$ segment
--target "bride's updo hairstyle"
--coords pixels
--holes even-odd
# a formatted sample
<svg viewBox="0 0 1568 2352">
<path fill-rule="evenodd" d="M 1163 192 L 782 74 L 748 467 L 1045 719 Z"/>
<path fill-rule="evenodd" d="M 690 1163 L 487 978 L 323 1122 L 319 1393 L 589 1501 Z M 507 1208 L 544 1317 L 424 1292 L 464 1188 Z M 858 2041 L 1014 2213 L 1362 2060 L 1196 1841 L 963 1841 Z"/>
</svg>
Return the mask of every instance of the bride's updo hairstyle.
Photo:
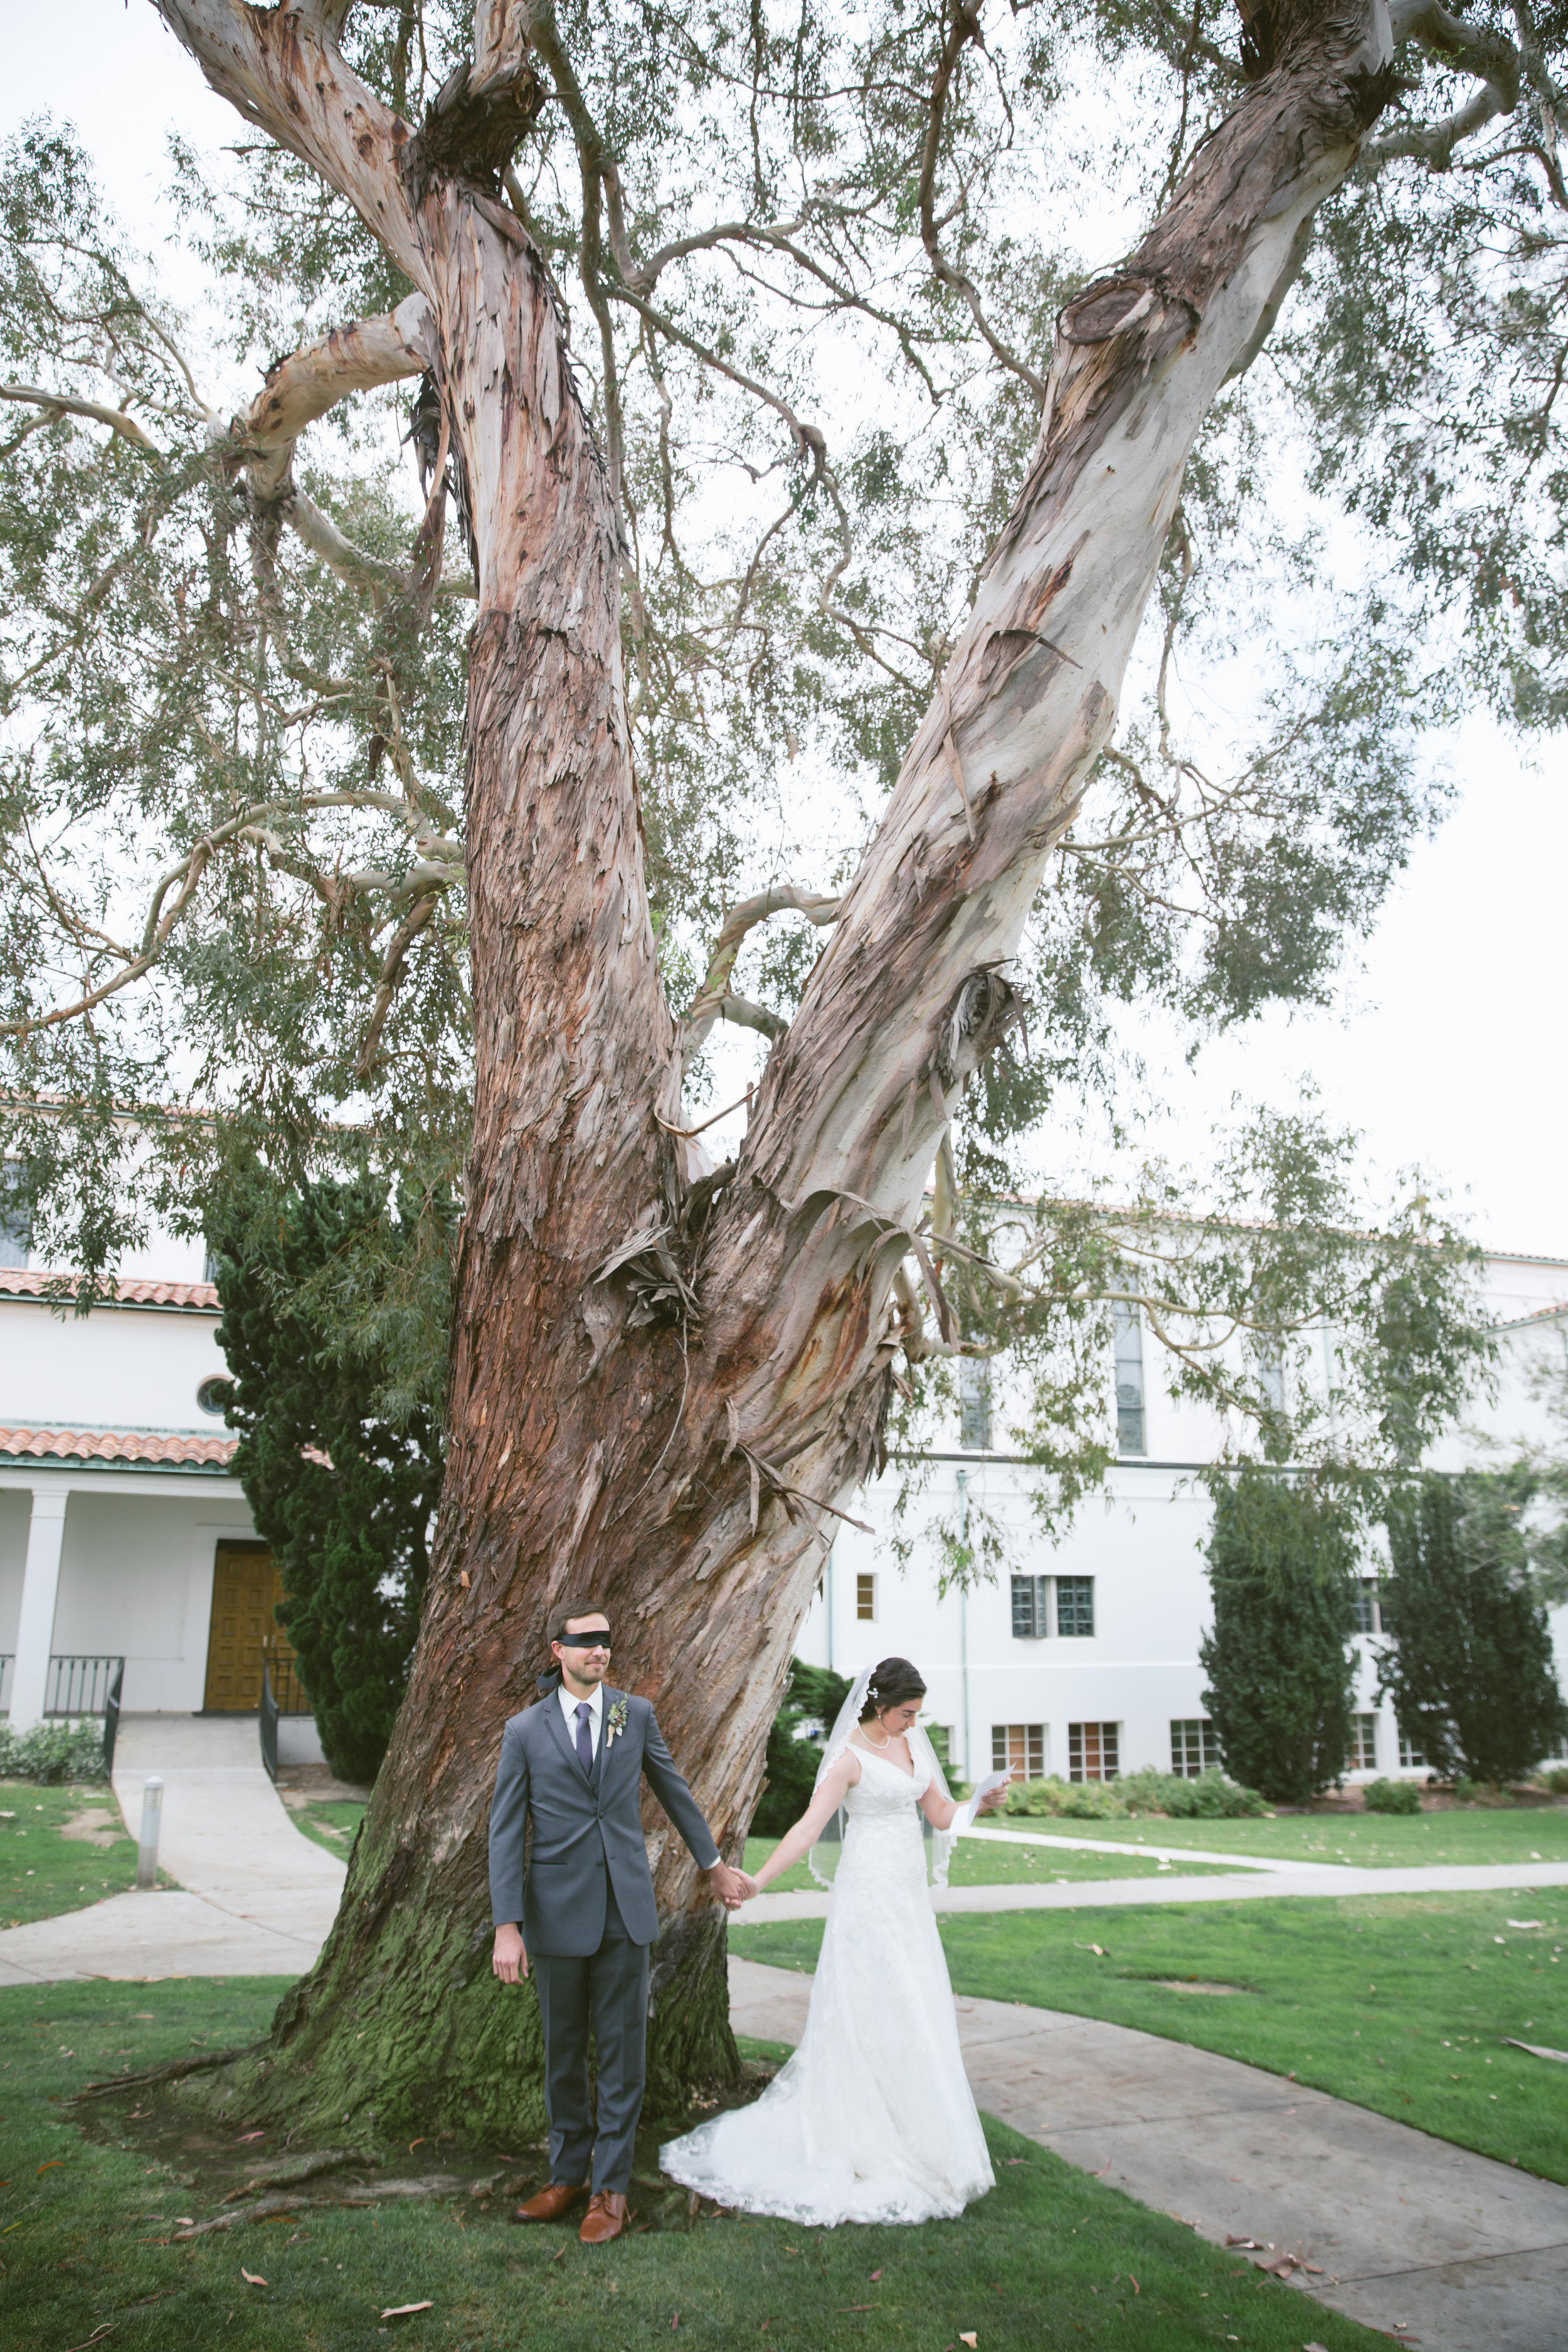
<svg viewBox="0 0 1568 2352">
<path fill-rule="evenodd" d="M 860 1723 L 871 1722 L 881 1713 L 911 1700 L 923 1699 L 928 1687 L 915 1666 L 906 1659 L 895 1656 L 884 1660 L 877 1665 L 868 1686 L 866 1701 L 859 1718 Z"/>
</svg>

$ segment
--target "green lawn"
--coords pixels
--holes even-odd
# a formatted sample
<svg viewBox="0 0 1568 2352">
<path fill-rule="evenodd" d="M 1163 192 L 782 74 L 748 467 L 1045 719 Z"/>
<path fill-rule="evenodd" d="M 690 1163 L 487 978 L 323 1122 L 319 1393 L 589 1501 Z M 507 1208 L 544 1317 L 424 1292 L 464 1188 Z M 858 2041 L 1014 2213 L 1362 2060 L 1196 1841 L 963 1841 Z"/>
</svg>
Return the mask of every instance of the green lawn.
<svg viewBox="0 0 1568 2352">
<path fill-rule="evenodd" d="M 60 2101 L 88 2078 L 249 2038 L 263 2029 L 284 1986 L 279 1979 L 133 1985 L 79 1984 L 0 1990 L 0 2083 L 5 2177 L 0 2183 L 0 2333 L 8 2352 L 58 2352 L 102 2340 L 109 2352 L 205 2352 L 215 2343 L 249 2352 L 368 2352 L 395 2339 L 447 2352 L 517 2344 L 561 2352 L 617 2352 L 671 2342 L 723 2352 L 743 2342 L 816 2352 L 954 2352 L 968 2331 L 986 2352 L 1026 2352 L 1088 2340 L 1106 2352 L 1198 2352 L 1237 2342 L 1255 2352 L 1297 2352 L 1309 2336 L 1331 2352 L 1371 2352 L 1384 2339 L 1315 2305 L 997 2125 L 989 2128 L 999 2186 L 959 2221 L 910 2229 L 817 2231 L 742 2218 L 688 2221 L 680 2191 L 662 2198 L 663 2226 L 600 2252 L 581 2248 L 572 2230 L 518 2228 L 497 2198 L 312 2210 L 180 2242 L 177 2217 L 215 2211 L 223 2189 L 268 2142 L 135 2144 L 113 2113 L 98 2107 L 89 2139 Z M 405 2319 L 383 2319 L 386 2307 L 428 2301 L 432 2307 Z M 539 2156 L 528 2154 L 519 2180 L 539 2178 Z M 463 2169 L 445 2146 L 436 2161 Z"/>
<path fill-rule="evenodd" d="M 956 1991 L 1094 2016 L 1193 2043 L 1286 2075 L 1558 2181 L 1568 2182 L 1568 2068 L 1504 2046 L 1508 2037 L 1568 2050 L 1568 1889 L 1526 1895 L 1399 1895 L 1081 1911 L 945 1916 L 939 1921 Z M 821 1944 L 821 1923 L 810 1921 L 731 1927 L 731 1948 L 742 1958 L 810 1969 Z M 1234 1986 L 1228 1995 L 1184 1990 L 1163 1979 Z"/>
<path fill-rule="evenodd" d="M 1531 1860 L 1568 1864 L 1568 1804 L 1509 1808 L 1457 1809 L 1410 1816 L 1323 1814 L 1207 1821 L 1146 1818 L 1121 1821 L 1076 1822 L 1057 1817 L 1006 1820 L 988 1826 L 1060 1837 L 1103 1839 L 1125 1844 L 1189 1848 L 1369 1866 L 1404 1866 L 1526 1863 Z"/>
<path fill-rule="evenodd" d="M 118 1806 L 107 1782 L 45 1787 L 26 1780 L 0 1781 L 0 1928 L 78 1910 L 134 1885 L 137 1844 L 124 1831 Z M 92 1838 L 61 1833 L 71 1822 L 92 1831 Z M 93 1842 L 108 1836 L 108 1845 Z"/>
<path fill-rule="evenodd" d="M 1152 1856 L 1074 1852 L 1026 1845 L 1006 1846 L 982 1840 L 960 1839 L 951 1860 L 949 1884 L 954 1886 L 1049 1883 L 1163 1875 L 1161 1864 Z M 820 1890 L 805 1864 L 798 1864 L 770 1883 L 764 1894 Z M 750 1838 L 746 1841 L 744 1867 L 753 1872 L 774 1849 L 776 1839 Z M 1183 1875 L 1229 1875 L 1224 1864 L 1191 1864 L 1180 1871 Z"/>
<path fill-rule="evenodd" d="M 367 1808 L 365 1801 L 352 1800 L 314 1800 L 303 1807 L 287 1807 L 294 1827 L 346 1863 L 360 1822 Z"/>
</svg>

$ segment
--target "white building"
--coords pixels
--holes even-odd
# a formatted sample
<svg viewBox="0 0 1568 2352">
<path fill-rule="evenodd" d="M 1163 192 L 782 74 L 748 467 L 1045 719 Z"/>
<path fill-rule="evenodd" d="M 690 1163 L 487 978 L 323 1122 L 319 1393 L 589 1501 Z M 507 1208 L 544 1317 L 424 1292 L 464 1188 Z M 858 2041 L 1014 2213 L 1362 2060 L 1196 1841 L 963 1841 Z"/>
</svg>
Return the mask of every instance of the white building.
<svg viewBox="0 0 1568 2352">
<path fill-rule="evenodd" d="M 953 1764 L 970 1779 L 1010 1762 L 1029 1773 L 1089 1780 L 1146 1767 L 1192 1773 L 1218 1759 L 1204 1706 L 1198 1643 L 1212 1616 L 1204 1558 L 1212 1507 L 1195 1475 L 1215 1454 L 1214 1426 L 1194 1407 L 1162 1391 L 1155 1346 L 1142 1346 L 1135 1325 L 1119 1333 L 1115 1370 L 1121 1454 L 1103 1499 L 1089 1502 L 1058 1546 L 1044 1539 L 1032 1516 L 1028 1466 L 984 1446 L 985 1413 L 955 1415 L 947 1449 L 932 1453 L 924 1512 L 951 1517 L 976 1503 L 1009 1530 L 1020 1573 L 942 1600 L 930 1545 L 902 1571 L 886 1538 L 896 1481 L 892 1470 L 855 1507 L 879 1530 L 875 1537 L 842 1527 L 796 1648 L 801 1658 L 850 1676 L 889 1654 L 910 1658 L 927 1680 L 926 1721 L 945 1728 Z M 1485 1412 L 1486 1428 L 1504 1443 L 1548 1434 L 1544 1408 L 1530 1383 L 1533 1367 L 1562 1362 L 1568 1332 L 1568 1262 L 1498 1254 L 1486 1261 L 1485 1298 L 1502 1332 L 1500 1395 Z M 1421 1771 L 1425 1764 L 1402 1743 L 1390 1703 L 1375 1701 L 1376 1583 L 1364 1579 L 1354 1780 Z M 1436 1467 L 1458 1467 L 1482 1459 L 1473 1433 L 1457 1433 L 1436 1458 Z M 1568 1688 L 1568 1610 L 1553 1612 L 1561 1676 Z"/>
<path fill-rule="evenodd" d="M 164 1239 L 125 1269 L 117 1303 L 79 1318 L 45 1297 L 47 1275 L 27 1265 L 26 1234 L 0 1212 L 0 1708 L 18 1728 L 47 1716 L 100 1711 L 107 1681 L 123 1660 L 122 1709 L 133 1712 L 256 1711 L 278 1583 L 230 1466 L 235 1444 L 207 1385 L 226 1372 L 216 1338 L 219 1305 L 195 1248 Z M 797 1644 L 801 1656 L 849 1675 L 891 1653 L 913 1658 L 929 1681 L 928 1719 L 948 1727 L 952 1759 L 972 1777 L 1005 1758 L 1036 1773 L 1093 1778 L 1149 1764 L 1194 1769 L 1211 1759 L 1196 1646 L 1210 1612 L 1202 1555 L 1210 1506 L 1193 1475 L 1213 1453 L 1214 1433 L 1200 1414 L 1160 1390 L 1154 1348 L 1140 1352 L 1136 1328 L 1122 1333 L 1115 1369 L 1124 1452 L 1105 1499 L 1089 1505 L 1055 1549 L 1034 1526 L 1026 1466 L 987 1448 L 972 1413 L 931 1460 L 931 1508 L 952 1510 L 968 1494 L 1015 1532 L 1020 1573 L 940 1601 L 930 1563 L 900 1572 L 887 1543 L 844 1528 Z M 1487 1262 L 1488 1302 L 1505 1332 L 1503 1390 L 1487 1422 L 1500 1439 L 1544 1433 L 1542 1404 L 1529 1390 L 1531 1366 L 1562 1356 L 1568 1329 L 1568 1262 L 1499 1255 Z M 1363 1642 L 1360 1775 L 1408 1769 L 1390 1709 L 1374 1706 L 1371 1644 Z M 890 1474 L 855 1509 L 885 1528 L 895 1485 Z M 1456 1437 L 1448 1458 L 1457 1467 L 1474 1449 Z"/>
<path fill-rule="evenodd" d="M 13 1217 L 0 1224 L 0 1708 L 19 1729 L 47 1716 L 98 1712 L 121 1660 L 125 1712 L 255 1711 L 259 1700 L 261 1643 L 271 1630 L 274 1570 L 229 1466 L 236 1446 L 206 1385 L 226 1370 L 215 1337 L 219 1318 L 216 1289 L 202 1279 L 201 1254 L 167 1241 L 153 1254 L 163 1262 L 126 1274 L 117 1303 L 79 1318 L 45 1297 L 47 1275 L 26 1265 L 26 1234 Z"/>
</svg>

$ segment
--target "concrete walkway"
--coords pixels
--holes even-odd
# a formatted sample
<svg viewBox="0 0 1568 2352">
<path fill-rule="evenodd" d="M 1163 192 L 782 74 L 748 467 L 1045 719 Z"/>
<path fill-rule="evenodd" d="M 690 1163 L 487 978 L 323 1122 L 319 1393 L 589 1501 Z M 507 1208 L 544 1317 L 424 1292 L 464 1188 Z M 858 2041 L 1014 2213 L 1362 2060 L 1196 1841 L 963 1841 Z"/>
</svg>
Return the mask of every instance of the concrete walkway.
<svg viewBox="0 0 1568 2352">
<path fill-rule="evenodd" d="M 159 1864 L 179 1888 L 120 1895 L 86 1909 L 0 1932 L 0 1984 L 93 1977 L 136 1979 L 193 1975 L 300 1975 L 312 1963 L 335 1917 L 346 1865 L 296 1830 L 261 1764 L 255 1717 L 132 1716 L 121 1718 L 111 1781 L 131 1835 L 139 1835 L 144 1781 L 154 1771 L 165 1781 Z"/>
<path fill-rule="evenodd" d="M 1294 2281 L 1324 2305 L 1376 2329 L 1405 2326 L 1426 2352 L 1561 2352 L 1568 2336 L 1568 2190 L 1259 2070 L 1174 2042 L 1072 2015 L 983 2000 L 957 2001 L 965 2066 L 979 2106 L 1104 2181 L 1192 2225 L 1217 2245 L 1242 2235 L 1318 2266 L 1321 2275 Z M 731 2024 L 742 2035 L 795 2044 L 804 2028 L 810 1978 L 731 1958 Z"/>
<path fill-rule="evenodd" d="M 1005 1845 L 1025 1845 L 1069 1852 L 1091 1852 L 1151 1858 L 1157 1861 L 1197 1863 L 1266 1873 L 1337 1871 L 1342 1864 L 1144 1843 L 1062 1835 L 1047 1832 L 974 1827 L 964 1833 L 975 1839 Z"/>
<path fill-rule="evenodd" d="M 932 1907 L 941 1914 L 1224 1902 L 1289 1896 L 1313 1898 L 1439 1892 L 1527 1891 L 1568 1885 L 1568 1864 L 1526 1863 L 1517 1865 L 1456 1865 L 1384 1869 L 1293 1864 L 1233 1876 L 1184 1877 L 1179 1874 L 1049 1884 L 933 1888 Z M 758 1925 L 775 1920 L 826 1918 L 831 1896 L 820 1889 L 807 1892 L 762 1895 L 744 1906 L 736 1924 Z"/>
</svg>

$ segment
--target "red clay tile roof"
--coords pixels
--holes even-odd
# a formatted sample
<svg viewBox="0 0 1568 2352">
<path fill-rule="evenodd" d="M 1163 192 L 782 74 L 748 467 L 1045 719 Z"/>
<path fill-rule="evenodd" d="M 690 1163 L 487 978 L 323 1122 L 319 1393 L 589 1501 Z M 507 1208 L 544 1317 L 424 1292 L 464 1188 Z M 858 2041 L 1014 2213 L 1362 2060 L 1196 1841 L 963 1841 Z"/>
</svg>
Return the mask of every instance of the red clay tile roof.
<svg viewBox="0 0 1568 2352">
<path fill-rule="evenodd" d="M 218 1293 L 216 1285 L 129 1278 L 119 1281 L 115 1297 L 104 1305 L 158 1307 L 216 1313 L 219 1308 Z M 0 1268 L 0 1297 L 42 1297 L 50 1284 L 59 1278 L 45 1270 Z"/>
<path fill-rule="evenodd" d="M 150 1431 L 126 1432 L 13 1429 L 0 1428 L 0 1459 L 132 1464 L 152 1467 L 226 1470 L 238 1445 L 236 1437 Z"/>
</svg>

